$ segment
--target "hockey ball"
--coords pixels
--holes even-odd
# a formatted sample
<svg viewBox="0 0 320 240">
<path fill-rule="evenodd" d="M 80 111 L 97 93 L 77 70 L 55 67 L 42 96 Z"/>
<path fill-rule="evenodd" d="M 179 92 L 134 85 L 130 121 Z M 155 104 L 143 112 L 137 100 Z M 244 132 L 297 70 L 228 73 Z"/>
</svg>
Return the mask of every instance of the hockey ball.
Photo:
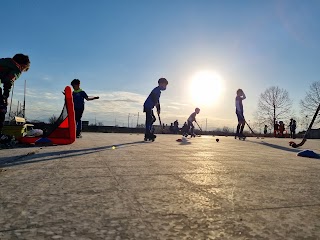
<svg viewBox="0 0 320 240">
<path fill-rule="evenodd" d="M 114 146 L 112 146 L 113 151 L 115 149 L 117 148 Z"/>
</svg>

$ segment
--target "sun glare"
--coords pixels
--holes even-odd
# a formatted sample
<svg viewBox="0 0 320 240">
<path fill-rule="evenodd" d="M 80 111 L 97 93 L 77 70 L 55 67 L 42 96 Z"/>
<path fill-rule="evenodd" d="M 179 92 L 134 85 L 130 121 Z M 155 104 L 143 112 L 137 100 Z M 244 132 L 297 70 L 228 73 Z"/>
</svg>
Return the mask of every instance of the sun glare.
<svg viewBox="0 0 320 240">
<path fill-rule="evenodd" d="M 207 72 L 202 71 L 204 72 L 199 72 L 194 75 L 190 86 L 191 94 L 193 101 L 198 105 L 211 105 L 218 101 L 218 99 L 223 89 L 222 79 L 219 74 L 212 72 Z"/>
</svg>

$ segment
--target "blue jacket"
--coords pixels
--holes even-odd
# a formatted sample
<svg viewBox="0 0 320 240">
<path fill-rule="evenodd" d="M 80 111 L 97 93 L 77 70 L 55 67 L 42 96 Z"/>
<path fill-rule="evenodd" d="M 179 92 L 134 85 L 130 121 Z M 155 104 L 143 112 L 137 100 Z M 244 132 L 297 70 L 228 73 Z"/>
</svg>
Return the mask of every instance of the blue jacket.
<svg viewBox="0 0 320 240">
<path fill-rule="evenodd" d="M 88 97 L 86 93 L 86 92 L 81 89 L 80 89 L 76 91 L 73 91 L 73 97 L 74 105 L 74 109 L 84 109 L 84 99 Z"/>
<path fill-rule="evenodd" d="M 159 103 L 161 92 L 159 85 L 158 87 L 154 88 L 144 103 L 144 109 L 150 110 L 154 108 L 157 104 L 158 102 L 159 104 L 156 110 L 160 110 L 160 101 Z"/>
</svg>

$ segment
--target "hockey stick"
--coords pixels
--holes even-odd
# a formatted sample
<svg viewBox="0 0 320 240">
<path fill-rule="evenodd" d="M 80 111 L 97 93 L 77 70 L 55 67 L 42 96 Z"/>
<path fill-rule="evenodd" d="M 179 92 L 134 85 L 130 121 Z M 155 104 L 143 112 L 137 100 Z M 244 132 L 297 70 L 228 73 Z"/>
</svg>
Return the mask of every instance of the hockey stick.
<svg viewBox="0 0 320 240">
<path fill-rule="evenodd" d="M 308 134 L 310 133 L 312 126 L 320 110 L 320 103 L 313 117 L 307 130 L 304 135 L 303 139 L 302 140 L 299 144 L 295 144 L 297 143 L 291 141 L 290 143 L 289 141 L 289 145 L 293 147 L 293 148 L 297 148 L 301 146 L 306 142 Z"/>
<path fill-rule="evenodd" d="M 199 125 L 197 121 L 196 123 L 198 126 L 201 132 L 202 132 L 202 129 Z M 200 136 L 200 135 L 199 134 L 199 136 Z"/>
<path fill-rule="evenodd" d="M 158 117 L 161 129 L 161 132 L 164 133 L 164 131 L 163 126 L 161 120 L 160 115 L 158 112 Z"/>
<path fill-rule="evenodd" d="M 248 127 L 252 133 L 254 135 L 258 138 L 260 137 L 254 132 L 250 126 L 246 121 L 245 119 L 245 122 Z"/>
</svg>

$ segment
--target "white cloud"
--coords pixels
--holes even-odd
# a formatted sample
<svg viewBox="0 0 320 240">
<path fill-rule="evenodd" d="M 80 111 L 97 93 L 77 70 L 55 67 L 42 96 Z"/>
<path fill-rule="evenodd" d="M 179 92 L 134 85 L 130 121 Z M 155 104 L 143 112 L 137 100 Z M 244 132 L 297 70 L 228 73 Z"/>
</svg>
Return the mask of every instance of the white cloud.
<svg viewBox="0 0 320 240">
<path fill-rule="evenodd" d="M 101 99 L 90 101 L 86 101 L 84 114 L 82 119 L 87 120 L 91 123 L 96 122 L 101 122 L 106 125 L 112 125 L 127 126 L 129 121 L 129 126 L 136 126 L 137 122 L 141 124 L 145 122 L 145 115 L 143 112 L 143 104 L 147 96 L 135 93 L 123 91 L 112 91 L 108 92 L 104 91 L 88 91 L 89 96 L 99 96 Z M 52 115 L 59 116 L 63 107 L 64 101 L 64 95 L 60 92 L 51 92 L 40 90 L 28 89 L 26 97 L 26 113 L 27 119 L 34 120 L 48 121 L 48 120 Z M 167 97 L 161 101 L 161 115 L 163 123 L 170 125 L 170 123 L 177 119 L 182 125 L 186 120 L 193 111 L 193 106 L 191 106 L 189 102 L 185 103 L 181 103 L 173 101 Z M 197 119 L 204 129 L 207 121 L 207 130 L 214 128 L 234 125 L 234 119 L 220 119 L 209 116 L 207 117 L 200 114 Z M 20 90 L 15 93 L 12 109 L 15 111 L 17 107 L 17 99 L 23 100 L 23 91 Z"/>
</svg>

